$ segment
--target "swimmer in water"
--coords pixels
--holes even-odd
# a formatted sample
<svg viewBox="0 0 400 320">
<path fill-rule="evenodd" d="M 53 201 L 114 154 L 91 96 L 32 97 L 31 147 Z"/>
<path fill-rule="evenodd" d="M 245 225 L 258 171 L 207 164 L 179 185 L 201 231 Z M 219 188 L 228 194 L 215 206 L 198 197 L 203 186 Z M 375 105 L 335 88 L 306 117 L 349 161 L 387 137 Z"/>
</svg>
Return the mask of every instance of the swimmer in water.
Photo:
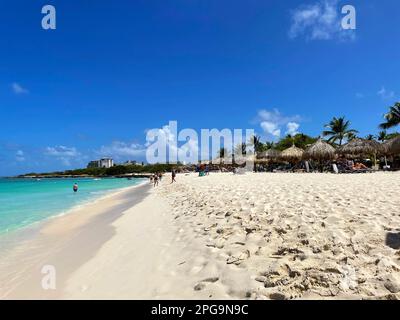
<svg viewBox="0 0 400 320">
<path fill-rule="evenodd" d="M 76 182 L 73 186 L 73 191 L 76 193 L 78 190 L 78 186 Z"/>
</svg>

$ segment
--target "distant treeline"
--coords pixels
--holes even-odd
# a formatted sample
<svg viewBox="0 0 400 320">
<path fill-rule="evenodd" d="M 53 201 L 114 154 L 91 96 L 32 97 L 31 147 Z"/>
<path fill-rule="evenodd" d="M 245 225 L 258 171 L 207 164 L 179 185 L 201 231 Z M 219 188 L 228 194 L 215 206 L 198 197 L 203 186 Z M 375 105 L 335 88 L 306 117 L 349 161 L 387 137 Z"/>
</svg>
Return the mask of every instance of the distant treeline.
<svg viewBox="0 0 400 320">
<path fill-rule="evenodd" d="M 180 165 L 178 164 L 149 164 L 145 165 L 118 165 L 108 168 L 89 168 L 70 170 L 56 172 L 44 173 L 28 173 L 21 176 L 64 176 L 62 175 L 73 176 L 87 175 L 92 176 L 115 176 L 133 173 L 147 173 L 164 172 L 168 172 Z"/>
<path fill-rule="evenodd" d="M 161 172 L 169 172 L 174 168 L 182 166 L 179 164 L 163 164 L 129 165 L 117 165 L 110 168 L 90 168 L 62 171 L 64 172 L 40 173 L 31 173 L 23 175 L 20 177 L 33 176 L 82 176 L 86 175 L 93 176 L 116 176 L 134 173 L 139 174 Z M 321 137 L 312 137 L 302 133 L 297 133 L 293 135 L 289 134 L 275 142 L 262 142 L 260 136 L 252 136 L 249 142 L 244 142 L 235 146 L 230 150 L 223 147 L 219 150 L 219 158 L 225 158 L 237 154 L 246 154 L 247 145 L 250 143 L 254 148 L 255 152 L 258 154 L 273 148 L 282 151 L 294 145 L 297 147 L 304 149 L 316 142 Z M 325 130 L 322 133 L 322 137 L 326 137 L 327 141 L 335 147 L 341 146 L 342 144 L 357 138 L 358 131 L 351 128 L 351 122 L 343 117 L 334 117 L 329 123 L 324 126 Z M 378 126 L 382 129 L 377 135 L 369 134 L 363 139 L 370 140 L 375 140 L 383 143 L 400 135 L 398 132 L 388 133 L 386 130 L 400 125 L 400 102 L 397 102 L 389 111 L 385 116 L 386 121 Z"/>
</svg>

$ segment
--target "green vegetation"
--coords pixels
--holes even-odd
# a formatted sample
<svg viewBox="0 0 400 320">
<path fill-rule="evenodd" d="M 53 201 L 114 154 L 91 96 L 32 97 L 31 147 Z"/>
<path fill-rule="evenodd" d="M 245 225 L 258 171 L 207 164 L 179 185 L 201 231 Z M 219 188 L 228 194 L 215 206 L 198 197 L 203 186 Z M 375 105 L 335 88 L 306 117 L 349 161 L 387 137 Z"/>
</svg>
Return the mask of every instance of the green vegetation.
<svg viewBox="0 0 400 320">
<path fill-rule="evenodd" d="M 247 151 L 247 144 L 243 142 L 243 143 L 237 145 L 234 149 L 234 154 L 237 155 L 246 155 Z"/>
<path fill-rule="evenodd" d="M 254 144 L 254 149 L 256 153 L 260 153 L 269 150 L 268 145 L 261 142 L 261 138 L 258 136 L 252 136 L 250 140 L 250 142 L 253 146 Z"/>
<path fill-rule="evenodd" d="M 310 145 L 314 143 L 318 140 L 318 138 L 314 138 L 304 134 L 300 133 L 299 133 L 293 136 L 289 135 L 288 135 L 276 143 L 274 147 L 279 150 L 282 151 L 294 145 L 300 148 L 305 149 Z"/>
<path fill-rule="evenodd" d="M 350 129 L 350 121 L 346 121 L 344 116 L 339 118 L 334 117 L 329 123 L 324 126 L 329 130 L 323 131 L 323 136 L 329 136 L 328 142 L 336 143 L 337 140 L 339 140 L 339 146 L 341 146 L 343 141 L 345 138 L 354 137 L 354 135 L 359 132 L 353 129 Z"/>
<path fill-rule="evenodd" d="M 388 129 L 398 126 L 396 125 L 400 125 L 400 102 L 396 102 L 394 105 L 389 108 L 389 112 L 388 113 L 384 115 L 385 120 L 387 120 L 384 123 L 380 124 L 380 128 L 384 129 Z"/>
<path fill-rule="evenodd" d="M 94 176 L 118 176 L 128 174 L 138 174 L 160 172 L 167 172 L 173 169 L 181 166 L 181 164 L 128 165 L 119 165 L 108 168 L 90 168 L 70 170 L 62 172 L 40 173 L 30 173 L 21 176 Z M 299 148 L 305 149 L 317 141 L 320 137 L 312 137 L 302 133 L 294 135 L 288 135 L 276 142 L 262 142 L 260 136 L 252 136 L 248 142 L 253 145 L 257 154 L 268 150 L 272 148 L 282 151 L 294 145 Z M 338 118 L 334 117 L 329 123 L 325 125 L 326 130 L 322 132 L 322 136 L 328 137 L 328 143 L 341 146 L 345 142 L 357 138 L 358 131 L 350 128 L 350 122 L 343 117 Z M 386 122 L 379 125 L 382 130 L 375 135 L 369 134 L 364 138 L 368 140 L 376 140 L 381 142 L 385 142 L 400 135 L 398 132 L 388 134 L 385 129 L 393 128 L 400 125 L 400 102 L 396 102 L 393 106 L 389 108 L 389 112 L 384 115 Z M 232 154 L 246 154 L 247 143 L 241 143 L 229 150 L 223 147 L 219 150 L 218 155 L 221 159 Z"/>
<path fill-rule="evenodd" d="M 142 166 L 138 165 L 117 165 L 110 168 L 90 168 L 70 170 L 65 171 L 61 172 L 41 173 L 30 173 L 22 176 L 64 176 L 62 175 L 71 176 L 115 176 L 135 173 L 138 174 L 144 173 L 165 172 L 170 171 L 174 168 L 181 165 L 179 164 L 150 164 Z"/>
</svg>

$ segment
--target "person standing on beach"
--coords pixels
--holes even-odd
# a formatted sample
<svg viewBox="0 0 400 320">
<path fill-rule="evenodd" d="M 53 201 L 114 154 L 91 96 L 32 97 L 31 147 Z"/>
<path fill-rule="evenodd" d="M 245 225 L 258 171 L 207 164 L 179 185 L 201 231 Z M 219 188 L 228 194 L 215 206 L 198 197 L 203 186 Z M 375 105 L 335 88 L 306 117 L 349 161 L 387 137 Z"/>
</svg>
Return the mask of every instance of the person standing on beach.
<svg viewBox="0 0 400 320">
<path fill-rule="evenodd" d="M 175 179 L 176 175 L 176 174 L 175 170 L 172 170 L 172 175 L 171 173 L 172 179 L 171 184 L 177 181 Z"/>
<path fill-rule="evenodd" d="M 158 186 L 158 174 L 154 174 L 153 179 L 154 183 L 154 187 Z"/>
<path fill-rule="evenodd" d="M 73 188 L 74 193 L 76 193 L 78 191 L 78 187 L 77 183 L 74 183 Z"/>
</svg>

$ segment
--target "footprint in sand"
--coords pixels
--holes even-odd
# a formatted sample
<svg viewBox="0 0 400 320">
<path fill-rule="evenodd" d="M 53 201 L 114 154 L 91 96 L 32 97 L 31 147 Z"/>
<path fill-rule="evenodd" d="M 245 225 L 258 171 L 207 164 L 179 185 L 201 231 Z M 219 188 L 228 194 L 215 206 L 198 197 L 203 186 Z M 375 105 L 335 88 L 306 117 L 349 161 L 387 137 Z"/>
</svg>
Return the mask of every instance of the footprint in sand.
<svg viewBox="0 0 400 320">
<path fill-rule="evenodd" d="M 214 283 L 218 281 L 219 279 L 219 277 L 212 277 L 204 279 L 195 285 L 194 288 L 195 291 L 199 291 L 204 289 L 208 283 Z"/>
<path fill-rule="evenodd" d="M 240 253 L 240 254 L 235 255 L 231 255 L 227 260 L 227 264 L 239 264 L 244 260 L 248 259 L 250 256 L 250 252 L 249 250 L 245 250 L 245 251 Z"/>
<path fill-rule="evenodd" d="M 203 268 L 203 266 L 195 266 L 190 270 L 190 274 L 193 274 L 191 275 L 199 273 Z"/>
</svg>

